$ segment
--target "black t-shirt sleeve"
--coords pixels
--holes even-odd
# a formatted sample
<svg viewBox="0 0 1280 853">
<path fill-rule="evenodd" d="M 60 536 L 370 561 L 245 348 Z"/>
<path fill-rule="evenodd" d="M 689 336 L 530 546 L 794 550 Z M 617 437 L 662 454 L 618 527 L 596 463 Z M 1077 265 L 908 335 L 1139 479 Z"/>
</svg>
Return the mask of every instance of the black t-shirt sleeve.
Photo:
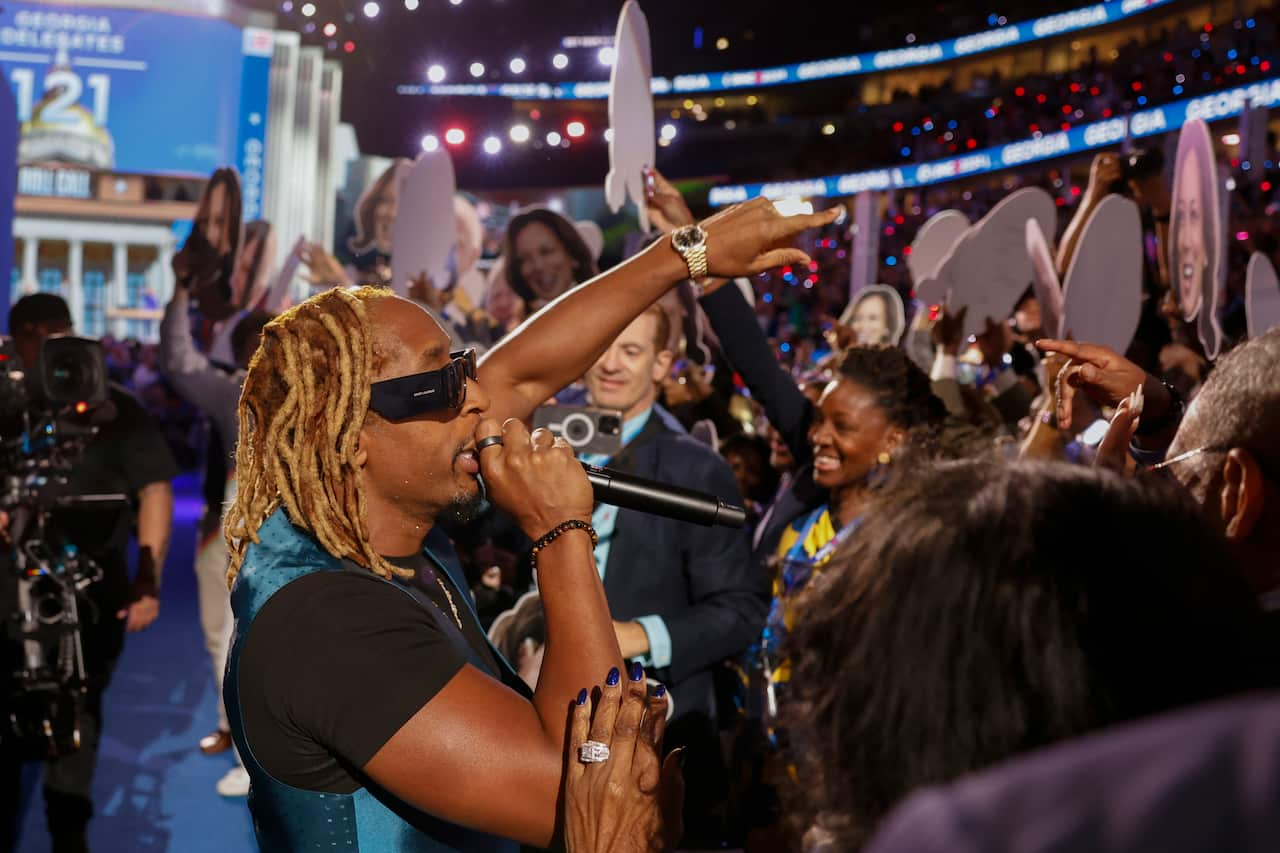
<svg viewBox="0 0 1280 853">
<path fill-rule="evenodd" d="M 111 399 L 117 408 L 117 415 L 107 434 L 112 457 L 117 463 L 133 494 L 153 483 L 169 481 L 178 475 L 178 469 L 172 452 L 153 418 L 131 394 L 114 388 Z"/>
<path fill-rule="evenodd" d="M 463 667 L 466 659 L 422 605 L 402 589 L 377 578 L 352 571 L 330 571 L 311 574 L 290 583 L 270 598 L 253 621 L 241 652 L 239 682 L 244 727 L 254 756 L 275 779 L 299 788 L 347 794 L 360 787 L 356 772 Z"/>
</svg>

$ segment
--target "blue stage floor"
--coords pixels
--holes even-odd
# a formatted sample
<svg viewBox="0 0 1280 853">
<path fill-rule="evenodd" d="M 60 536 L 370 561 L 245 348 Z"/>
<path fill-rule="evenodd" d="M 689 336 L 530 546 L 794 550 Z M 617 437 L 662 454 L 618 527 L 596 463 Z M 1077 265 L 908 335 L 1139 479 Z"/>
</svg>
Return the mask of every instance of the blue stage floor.
<svg viewBox="0 0 1280 853">
<path fill-rule="evenodd" d="M 224 799 L 215 793 L 214 784 L 235 762 L 230 753 L 209 758 L 198 752 L 197 741 L 217 726 L 214 685 L 199 623 L 193 562 L 195 527 L 200 508 L 197 479 L 186 475 L 174 484 L 177 495 L 173 539 L 164 574 L 160 619 L 145 632 L 130 635 L 106 697 L 104 732 L 94 787 L 95 816 L 89 827 L 92 853 L 220 853 L 257 850 L 245 801 Z M 48 853 L 50 846 L 45 830 L 38 765 L 31 765 L 26 775 L 26 818 L 18 850 L 24 853 Z"/>
</svg>

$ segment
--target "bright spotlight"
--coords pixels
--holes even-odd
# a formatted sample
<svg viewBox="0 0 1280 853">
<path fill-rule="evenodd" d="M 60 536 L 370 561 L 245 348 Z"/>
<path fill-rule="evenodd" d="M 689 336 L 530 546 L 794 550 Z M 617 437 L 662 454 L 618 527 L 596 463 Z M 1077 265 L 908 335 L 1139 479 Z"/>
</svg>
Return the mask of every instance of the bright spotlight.
<svg viewBox="0 0 1280 853">
<path fill-rule="evenodd" d="M 483 76 L 485 72 L 485 66 L 480 62 L 477 61 L 470 64 L 469 71 L 472 77 L 478 78 Z"/>
<path fill-rule="evenodd" d="M 568 135 L 572 138 L 580 138 L 585 134 L 586 130 L 585 125 L 579 121 L 573 121 L 568 124 L 566 128 Z"/>
<path fill-rule="evenodd" d="M 558 70 L 564 70 L 569 64 L 569 57 L 563 53 L 558 53 L 553 56 L 552 63 L 554 68 Z"/>
<path fill-rule="evenodd" d="M 307 2 L 300 7 L 301 14 L 305 17 L 313 17 L 316 11 L 316 7 L 313 3 Z"/>
<path fill-rule="evenodd" d="M 434 64 L 429 67 L 427 74 L 429 82 L 436 84 L 442 83 L 446 77 L 446 72 L 443 66 L 438 64 Z"/>
<path fill-rule="evenodd" d="M 563 140 L 561 136 L 557 131 L 552 131 L 546 134 L 546 141 L 549 146 L 559 146 Z"/>
<path fill-rule="evenodd" d="M 446 142 L 452 145 L 459 145 L 465 142 L 466 136 L 465 132 L 459 128 L 450 128 L 445 135 Z"/>
<path fill-rule="evenodd" d="M 614 63 L 616 56 L 616 49 L 612 46 L 605 46 L 600 49 L 597 55 L 598 61 L 603 65 L 610 66 Z"/>
<path fill-rule="evenodd" d="M 531 136 L 530 130 L 528 126 L 523 124 L 518 124 L 511 127 L 509 134 L 510 139 L 517 144 L 522 144 L 528 142 Z"/>
<path fill-rule="evenodd" d="M 489 136 L 484 140 L 483 149 L 488 155 L 495 155 L 501 151 L 502 147 L 501 141 L 495 136 Z"/>
<path fill-rule="evenodd" d="M 438 150 L 440 146 L 440 141 L 434 134 L 427 134 L 422 137 L 421 142 L 421 147 L 424 152 L 432 152 Z"/>
<path fill-rule="evenodd" d="M 373 0 L 369 0 L 369 2 L 366 2 L 363 7 L 363 12 L 366 17 L 371 19 L 377 17 L 380 11 L 380 5 Z"/>
<path fill-rule="evenodd" d="M 667 123 L 663 125 L 660 132 L 660 137 L 668 141 L 668 142 L 676 137 L 677 133 L 677 129 L 675 125 Z"/>
<path fill-rule="evenodd" d="M 524 72 L 526 68 L 526 61 L 519 57 L 516 57 L 511 60 L 509 64 L 510 71 L 514 74 L 520 74 Z"/>
<path fill-rule="evenodd" d="M 331 37 L 335 35 L 337 29 L 335 24 L 329 21 L 323 28 L 323 34 L 327 37 Z"/>
<path fill-rule="evenodd" d="M 419 6 L 419 0 L 404 0 L 404 5 L 407 10 L 412 12 L 416 10 Z"/>
</svg>

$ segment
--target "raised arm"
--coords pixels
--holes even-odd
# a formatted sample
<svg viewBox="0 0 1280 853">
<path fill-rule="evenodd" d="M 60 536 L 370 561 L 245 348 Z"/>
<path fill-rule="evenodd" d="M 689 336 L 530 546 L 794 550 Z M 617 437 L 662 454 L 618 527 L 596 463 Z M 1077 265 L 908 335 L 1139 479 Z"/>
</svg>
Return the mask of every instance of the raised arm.
<svg viewBox="0 0 1280 853">
<path fill-rule="evenodd" d="M 241 384 L 240 379 L 213 366 L 207 356 L 196 349 L 192 340 L 188 323 L 189 294 L 185 288 L 177 288 L 165 310 L 160 329 L 160 367 L 162 373 L 178 394 L 213 418 L 224 441 L 234 446 L 238 430 L 235 419 Z"/>
<path fill-rule="evenodd" d="M 736 286 L 713 287 L 700 301 L 704 311 L 719 341 L 725 358 L 746 384 L 753 398 L 760 402 L 768 419 L 791 451 L 798 464 L 803 464 L 809 460 L 812 450 L 808 440 L 808 430 L 813 416 L 813 405 L 800 390 L 795 380 L 780 364 L 758 323 L 754 313 Z"/>
<path fill-rule="evenodd" d="M 491 412 L 498 418 L 514 417 L 526 421 L 537 406 L 582 375 L 636 316 L 688 275 L 686 263 L 665 238 L 611 270 L 571 290 L 540 311 L 481 359 L 480 374 L 492 401 Z M 837 214 L 836 209 L 820 214 L 783 217 L 768 200 L 758 199 L 719 213 L 701 224 L 707 233 L 708 270 L 711 275 L 728 278 L 758 273 L 783 264 L 808 263 L 807 254 L 790 246 L 800 232 L 829 223 Z"/>
</svg>

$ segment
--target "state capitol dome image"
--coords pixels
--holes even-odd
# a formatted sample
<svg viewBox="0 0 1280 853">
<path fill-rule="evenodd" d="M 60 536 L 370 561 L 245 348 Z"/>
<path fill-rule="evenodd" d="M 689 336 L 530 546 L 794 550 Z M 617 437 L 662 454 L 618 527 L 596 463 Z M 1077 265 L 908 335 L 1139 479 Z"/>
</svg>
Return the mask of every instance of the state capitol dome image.
<svg viewBox="0 0 1280 853">
<path fill-rule="evenodd" d="M 21 125 L 18 155 L 19 165 L 54 162 L 84 166 L 92 169 L 109 170 L 114 167 L 114 143 L 109 133 L 95 121 L 91 113 L 79 104 L 53 106 L 62 91 L 59 87 L 49 90 L 33 109 L 31 119 Z"/>
</svg>

